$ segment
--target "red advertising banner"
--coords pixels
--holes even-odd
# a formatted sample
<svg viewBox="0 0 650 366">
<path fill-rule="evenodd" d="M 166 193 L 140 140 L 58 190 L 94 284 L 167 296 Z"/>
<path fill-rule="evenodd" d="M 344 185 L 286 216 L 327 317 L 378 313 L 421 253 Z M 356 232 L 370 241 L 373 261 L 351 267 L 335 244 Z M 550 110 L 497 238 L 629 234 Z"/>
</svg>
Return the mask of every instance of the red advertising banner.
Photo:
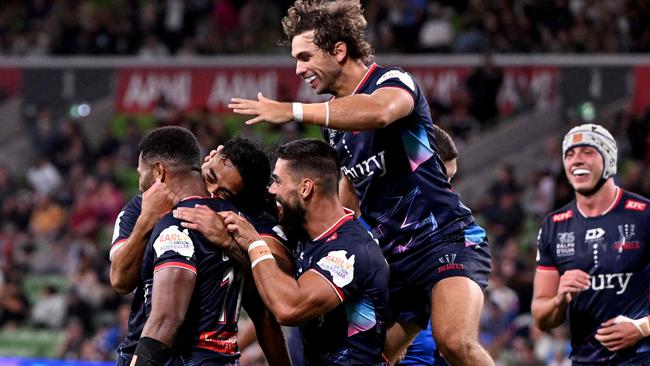
<svg viewBox="0 0 650 366">
<path fill-rule="evenodd" d="M 118 71 L 118 95 L 116 101 L 116 109 L 122 113 L 150 113 L 162 99 L 181 110 L 188 111 L 206 108 L 214 112 L 225 112 L 231 97 L 256 98 L 258 90 L 269 98 L 284 101 L 295 101 L 310 102 L 324 100 L 324 96 L 317 96 L 296 74 L 293 67 L 240 67 L 150 68 L 126 68 Z M 502 115 L 508 115 L 523 105 L 544 108 L 556 102 L 558 95 L 558 71 L 556 67 L 526 67 L 503 67 L 503 80 L 498 98 L 499 108 Z M 451 94 L 458 88 L 464 88 L 465 79 L 471 74 L 472 69 L 467 67 L 406 67 L 408 71 L 413 73 L 429 99 L 434 98 L 444 104 L 449 103 Z"/>
<path fill-rule="evenodd" d="M 644 114 L 650 106 L 650 66 L 636 66 L 634 69 L 634 92 L 633 101 L 634 111 L 636 115 Z"/>
<path fill-rule="evenodd" d="M 0 88 L 2 93 L 7 96 L 12 96 L 17 94 L 21 91 L 22 79 L 22 70 L 18 68 L 8 67 L 2 67 L 0 70 Z"/>
</svg>

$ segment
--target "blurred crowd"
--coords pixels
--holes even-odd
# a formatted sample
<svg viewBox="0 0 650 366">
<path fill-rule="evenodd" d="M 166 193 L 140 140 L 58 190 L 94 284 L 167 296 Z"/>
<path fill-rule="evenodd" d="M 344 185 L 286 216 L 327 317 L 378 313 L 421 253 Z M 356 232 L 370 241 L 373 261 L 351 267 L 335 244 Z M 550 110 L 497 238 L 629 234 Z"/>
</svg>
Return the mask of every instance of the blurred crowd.
<svg viewBox="0 0 650 366">
<path fill-rule="evenodd" d="M 0 53 L 8 55 L 139 55 L 143 57 L 174 55 L 201 55 L 278 52 L 277 42 L 282 39 L 280 20 L 292 2 L 288 0 L 116 0 L 112 1 L 90 0 L 79 1 L 67 0 L 9 0 L 0 2 Z M 368 35 L 378 52 L 432 52 L 481 53 L 489 51 L 504 53 L 579 53 L 650 52 L 650 0 L 458 0 L 364 0 L 369 27 Z"/>
</svg>

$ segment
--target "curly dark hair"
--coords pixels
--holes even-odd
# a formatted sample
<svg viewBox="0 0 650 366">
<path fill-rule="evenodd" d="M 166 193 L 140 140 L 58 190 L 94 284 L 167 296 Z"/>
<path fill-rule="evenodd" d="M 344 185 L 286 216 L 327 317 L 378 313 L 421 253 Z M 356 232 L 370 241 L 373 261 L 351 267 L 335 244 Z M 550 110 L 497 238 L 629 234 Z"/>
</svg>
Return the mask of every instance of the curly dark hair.
<svg viewBox="0 0 650 366">
<path fill-rule="evenodd" d="M 333 1 L 319 0 L 296 0 L 292 7 L 288 9 L 287 15 L 282 20 L 283 29 L 286 39 L 283 45 L 290 45 L 294 37 L 305 32 L 314 30 L 314 44 L 325 52 L 332 53 L 337 42 L 344 42 L 347 46 L 349 58 L 360 60 L 365 64 L 371 63 L 373 56 L 373 50 L 366 38 L 366 32 L 367 22 L 364 16 L 360 0 L 337 0 Z"/>
<path fill-rule="evenodd" d="M 252 140 L 240 137 L 235 137 L 226 142 L 220 152 L 220 154 L 229 159 L 238 171 L 242 179 L 243 185 L 242 191 L 235 195 L 232 199 L 233 203 L 241 209 L 249 213 L 259 209 L 272 212 L 275 211 L 275 202 L 269 203 L 267 189 L 270 182 L 271 172 L 271 168 L 270 159 L 260 144 Z M 267 207 L 271 203 L 272 211 Z"/>
<path fill-rule="evenodd" d="M 144 161 L 152 162 L 159 159 L 166 161 L 171 167 L 182 167 L 189 168 L 200 171 L 201 154 L 198 142 L 193 133 L 184 128 L 176 126 L 168 126 L 154 129 L 144 136 L 139 145 L 140 152 Z"/>
</svg>

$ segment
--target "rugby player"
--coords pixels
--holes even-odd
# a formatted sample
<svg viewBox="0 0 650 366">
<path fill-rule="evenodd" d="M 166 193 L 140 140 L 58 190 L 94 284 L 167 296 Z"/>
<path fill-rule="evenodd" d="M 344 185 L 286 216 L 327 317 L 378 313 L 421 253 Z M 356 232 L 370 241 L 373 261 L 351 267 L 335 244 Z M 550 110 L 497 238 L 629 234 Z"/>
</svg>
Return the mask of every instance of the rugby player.
<svg viewBox="0 0 650 366">
<path fill-rule="evenodd" d="M 618 187 L 612 179 L 617 170 L 617 144 L 611 134 L 600 125 L 584 124 L 572 129 L 564 136 L 562 151 L 565 174 L 575 193 L 575 199 L 564 207 L 549 214 L 544 220 L 538 236 L 538 251 L 532 312 L 535 324 L 544 331 L 560 326 L 568 319 L 571 332 L 572 351 L 570 356 L 573 365 L 650 365 L 650 242 L 650 203 L 646 198 Z"/>
<path fill-rule="evenodd" d="M 455 365 L 493 365 L 491 358 L 478 342 L 478 325 L 491 265 L 485 232 L 475 224 L 470 210 L 462 204 L 447 180 L 434 141 L 430 111 L 423 92 L 410 74 L 399 68 L 384 68 L 372 62 L 372 48 L 365 38 L 366 23 L 359 0 L 320 2 L 297 0 L 289 10 L 282 22 L 287 41 L 291 43 L 291 54 L 296 63 L 296 73 L 318 94 L 332 94 L 334 99 L 323 103 L 284 103 L 269 99 L 258 93 L 257 100 L 233 98 L 229 106 L 235 113 L 252 116 L 246 123 L 252 124 L 264 121 L 279 124 L 294 121 L 322 126 L 325 140 L 337 150 L 345 177 L 341 185 L 342 201 L 346 206 L 351 202 L 350 185 L 360 200 L 361 214 L 371 227 L 390 266 L 390 322 L 385 351 L 390 362 L 394 363 L 421 329 L 426 328 L 429 318 L 441 351 L 449 362 Z"/>
<path fill-rule="evenodd" d="M 281 271 L 265 243 L 259 240 L 259 234 L 244 218 L 232 212 L 224 213 L 225 222 L 238 243 L 250 256 L 255 283 L 265 304 L 273 312 L 280 323 L 287 325 L 299 325 L 303 340 L 305 364 L 317 366 L 387 365 L 382 355 L 385 338 L 388 292 L 388 266 L 378 245 L 360 223 L 353 218 L 354 213 L 342 207 L 338 194 L 338 182 L 340 175 L 336 152 L 324 142 L 312 139 L 291 141 L 279 148 L 270 191 L 281 206 L 280 221 L 292 234 L 289 239 L 296 240 L 296 271 L 295 278 Z"/>
<path fill-rule="evenodd" d="M 136 290 L 132 308 L 127 336 L 118 349 L 119 356 L 118 365 L 129 364 L 144 325 L 145 315 L 143 303 L 146 289 L 140 277 L 140 273 L 146 240 L 153 226 L 164 212 L 169 211 L 173 206 L 176 195 L 160 177 L 148 190 L 141 186 L 142 198 L 138 195 L 127 204 L 117 219 L 111 252 L 111 281 L 115 289 L 122 293 Z M 232 139 L 217 151 L 213 151 L 205 160 L 202 169 L 203 176 L 209 190 L 218 196 L 236 200 L 250 215 L 260 231 L 264 232 L 280 263 L 290 263 L 287 249 L 282 246 L 276 231 L 274 220 L 252 205 L 253 200 L 263 200 L 270 170 L 268 159 L 262 150 L 256 145 L 246 139 Z M 248 309 L 258 333 L 266 335 L 259 340 L 270 365 L 285 365 L 287 361 L 282 335 L 275 321 L 266 309 L 252 308 L 253 302 L 249 300 Z M 247 199 L 237 199 L 240 192 L 247 192 Z"/>
</svg>

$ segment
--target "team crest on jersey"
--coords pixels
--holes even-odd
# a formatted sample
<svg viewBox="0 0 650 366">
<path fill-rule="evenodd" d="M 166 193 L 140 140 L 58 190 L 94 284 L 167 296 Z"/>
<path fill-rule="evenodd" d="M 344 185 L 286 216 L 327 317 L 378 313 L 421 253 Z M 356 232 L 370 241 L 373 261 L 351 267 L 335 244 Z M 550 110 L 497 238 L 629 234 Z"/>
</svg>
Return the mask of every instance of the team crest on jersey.
<svg viewBox="0 0 650 366">
<path fill-rule="evenodd" d="M 574 232 L 563 232 L 557 234 L 558 240 L 556 244 L 556 253 L 558 257 L 562 257 L 575 255 L 575 237 Z"/>
<path fill-rule="evenodd" d="M 559 222 L 567 220 L 573 216 L 573 214 L 572 210 L 568 210 L 568 211 L 561 213 L 556 214 L 552 216 L 552 221 L 555 222 Z"/>
<path fill-rule="evenodd" d="M 187 258 L 191 257 L 194 253 L 194 245 L 188 233 L 187 229 L 181 231 L 179 227 L 175 225 L 172 225 L 161 232 L 158 236 L 153 245 L 157 257 L 161 257 L 166 251 L 173 251 Z"/>
<path fill-rule="evenodd" d="M 413 91 L 415 91 L 415 84 L 411 76 L 405 72 L 397 70 L 391 70 L 382 75 L 377 81 L 376 85 L 379 85 L 385 81 L 391 79 L 395 78 L 399 79 L 399 80 Z"/>
<path fill-rule="evenodd" d="M 648 204 L 644 203 L 634 200 L 628 199 L 625 205 L 625 209 L 632 210 L 640 211 L 644 211 L 646 209 L 647 205 Z"/>
<path fill-rule="evenodd" d="M 347 258 L 347 251 L 343 250 L 329 252 L 326 257 L 321 258 L 317 263 L 318 266 L 324 270 L 328 271 L 332 276 L 334 284 L 340 288 L 350 284 L 354 277 L 354 273 L 355 255 L 351 255 L 350 258 Z"/>
<path fill-rule="evenodd" d="M 640 242 L 633 240 L 635 233 L 635 224 L 624 224 L 622 225 L 618 225 L 619 236 L 619 240 L 614 243 L 614 249 L 619 252 L 626 250 L 633 250 L 640 249 Z"/>
<path fill-rule="evenodd" d="M 328 129 L 328 139 L 330 146 L 334 147 L 336 143 L 335 140 L 336 137 L 339 131 L 338 131 L 334 129 Z"/>
</svg>

